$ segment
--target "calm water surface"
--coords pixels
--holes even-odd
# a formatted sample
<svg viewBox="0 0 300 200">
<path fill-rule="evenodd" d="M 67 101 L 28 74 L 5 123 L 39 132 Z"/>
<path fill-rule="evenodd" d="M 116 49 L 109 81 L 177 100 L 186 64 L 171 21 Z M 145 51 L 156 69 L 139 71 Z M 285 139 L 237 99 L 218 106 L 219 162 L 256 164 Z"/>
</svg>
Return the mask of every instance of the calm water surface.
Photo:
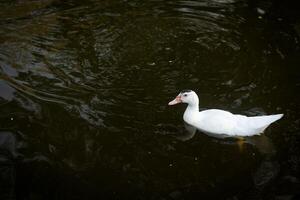
<svg viewBox="0 0 300 200">
<path fill-rule="evenodd" d="M 300 183 L 299 175 L 300 167 L 300 130 L 299 103 L 300 95 L 299 44 L 300 24 L 299 15 L 295 6 L 275 1 L 218 0 L 178 0 L 120 1 L 116 0 L 64 1 L 45 0 L 41 1 L 1 1 L 0 9 L 0 199 L 200 199 L 299 199 Z M 244 141 L 233 139 L 220 139 L 208 136 L 200 132 L 191 135 L 183 123 L 182 116 L 185 106 L 168 107 L 167 103 L 182 89 L 193 89 L 200 95 L 200 109 L 218 108 L 252 116 L 265 114 L 284 113 L 285 117 L 270 127 L 263 136 L 248 138 Z"/>
</svg>

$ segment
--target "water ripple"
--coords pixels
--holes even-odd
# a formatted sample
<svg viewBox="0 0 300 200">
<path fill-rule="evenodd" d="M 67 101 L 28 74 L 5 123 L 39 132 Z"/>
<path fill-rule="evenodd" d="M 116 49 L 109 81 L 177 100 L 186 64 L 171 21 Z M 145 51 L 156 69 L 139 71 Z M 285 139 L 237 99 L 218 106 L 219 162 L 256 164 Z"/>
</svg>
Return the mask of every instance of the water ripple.
<svg viewBox="0 0 300 200">
<path fill-rule="evenodd" d="M 250 1 L 242 0 L 174 0 L 170 1 L 156 0 L 143 1 L 137 0 L 111 0 L 67 1 L 46 0 L 42 1 L 17 1 L 1 2 L 0 21 L 0 133 L 2 141 L 19 141 L 13 135 L 24 135 L 25 147 L 15 150 L 25 155 L 24 163 L 34 172 L 28 174 L 35 185 L 69 181 L 44 181 L 58 171 L 80 179 L 91 191 L 94 185 L 108 189 L 113 195 L 112 199 L 124 196 L 115 196 L 116 184 L 127 191 L 142 191 L 141 200 L 145 195 L 144 191 L 153 188 L 163 195 L 152 196 L 153 199 L 185 198 L 191 190 L 223 195 L 215 192 L 224 187 L 235 188 L 231 191 L 249 191 L 252 182 L 267 184 L 277 175 L 277 165 L 262 164 L 257 173 L 258 164 L 263 159 L 256 151 L 257 143 L 251 141 L 243 146 L 243 151 L 239 151 L 235 141 L 216 141 L 201 133 L 186 137 L 182 121 L 183 106 L 170 108 L 166 105 L 181 89 L 188 88 L 199 92 L 201 108 L 219 108 L 250 115 L 284 112 L 287 120 L 267 133 L 275 140 L 276 148 L 287 147 L 283 160 L 293 160 L 296 151 L 299 128 L 299 108 L 298 45 L 294 30 L 286 28 L 288 23 L 272 19 L 268 14 L 257 16 L 257 9 L 249 6 Z M 71 198 L 63 197 L 65 187 L 53 195 L 62 199 L 81 198 L 71 183 L 74 194 Z M 225 196 L 216 199 L 234 199 L 242 197 L 235 193 L 233 197 Z M 29 191 L 30 196 L 43 198 L 42 194 Z M 270 170 L 276 173 L 262 180 Z M 46 185 L 36 188 L 50 188 Z M 235 186 L 245 184 L 245 188 Z M 46 168 L 41 163 L 48 163 Z M 51 198 L 46 191 L 46 198 Z M 22 163 L 17 160 L 18 167 Z"/>
</svg>

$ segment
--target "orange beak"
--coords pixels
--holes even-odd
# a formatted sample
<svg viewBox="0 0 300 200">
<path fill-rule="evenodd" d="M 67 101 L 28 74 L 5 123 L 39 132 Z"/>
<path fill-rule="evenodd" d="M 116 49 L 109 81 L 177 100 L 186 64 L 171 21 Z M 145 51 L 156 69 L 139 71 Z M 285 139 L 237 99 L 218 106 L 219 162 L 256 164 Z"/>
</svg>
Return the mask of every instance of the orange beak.
<svg viewBox="0 0 300 200">
<path fill-rule="evenodd" d="M 175 99 L 169 102 L 168 105 L 174 105 L 182 102 L 181 97 L 179 94 Z"/>
</svg>

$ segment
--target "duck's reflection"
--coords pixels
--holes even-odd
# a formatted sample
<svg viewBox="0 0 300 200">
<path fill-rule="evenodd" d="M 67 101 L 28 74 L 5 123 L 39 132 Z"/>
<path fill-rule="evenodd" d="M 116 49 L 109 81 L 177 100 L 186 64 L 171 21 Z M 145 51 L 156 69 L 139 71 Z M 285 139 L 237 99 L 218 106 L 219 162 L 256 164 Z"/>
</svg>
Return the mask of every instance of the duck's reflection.
<svg viewBox="0 0 300 200">
<path fill-rule="evenodd" d="M 187 131 L 183 131 L 181 134 L 176 136 L 176 138 L 182 141 L 186 141 L 192 139 L 194 136 L 197 130 L 195 127 L 190 125 L 186 123 L 184 123 L 184 126 Z"/>
<path fill-rule="evenodd" d="M 247 145 L 251 145 L 259 151 L 263 157 L 263 158 L 258 166 L 252 176 L 253 182 L 258 189 L 266 185 L 275 178 L 278 174 L 280 167 L 278 163 L 274 158 L 275 153 L 276 153 L 274 145 L 269 137 L 263 134 L 255 136 L 247 137 L 229 137 L 225 135 L 218 135 L 203 133 L 210 137 L 212 142 L 217 142 L 222 144 L 233 145 L 237 145 L 240 152 L 247 152 Z M 176 138 L 180 140 L 185 141 L 192 139 L 195 135 L 198 129 L 186 123 L 184 124 L 186 131 Z"/>
<path fill-rule="evenodd" d="M 238 145 L 240 151 L 243 151 L 245 145 L 248 144 L 255 146 L 259 151 L 260 153 L 265 154 L 272 155 L 275 153 L 275 149 L 273 144 L 271 140 L 266 136 L 264 134 L 255 136 L 247 137 L 233 137 L 225 135 L 207 133 L 203 133 L 222 143 L 230 144 L 234 144 Z M 197 131 L 197 128 L 186 123 L 184 123 L 184 126 L 186 130 L 181 134 L 175 137 L 178 139 L 182 141 L 186 141 L 192 139 L 195 135 Z M 222 141 L 219 140 L 222 139 Z M 223 140 L 226 139 L 225 141 Z"/>
</svg>

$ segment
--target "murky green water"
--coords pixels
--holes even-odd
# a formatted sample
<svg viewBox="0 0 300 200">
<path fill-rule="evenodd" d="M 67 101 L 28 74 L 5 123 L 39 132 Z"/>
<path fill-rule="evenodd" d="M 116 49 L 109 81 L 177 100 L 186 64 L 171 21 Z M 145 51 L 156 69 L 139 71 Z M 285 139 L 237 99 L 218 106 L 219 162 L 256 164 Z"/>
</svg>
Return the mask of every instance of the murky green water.
<svg viewBox="0 0 300 200">
<path fill-rule="evenodd" d="M 225 0 L 171 1 L 155 0 L 149 1 L 127 0 L 60 1 L 46 0 L 42 1 L 1 1 L 0 9 L 0 199 L 172 199 L 289 199 L 299 197 L 300 185 L 299 173 L 300 163 L 299 145 L 300 137 L 300 102 L 299 50 L 300 16 L 295 7 L 286 3 L 267 1 Z M 218 108 L 241 114 L 254 115 L 285 113 L 285 118 L 272 125 L 263 136 L 249 138 L 242 142 L 235 139 L 217 139 L 198 132 L 192 137 L 184 126 L 182 118 L 184 106 L 168 107 L 167 103 L 182 89 L 193 89 L 199 94 L 201 109 Z"/>
</svg>

